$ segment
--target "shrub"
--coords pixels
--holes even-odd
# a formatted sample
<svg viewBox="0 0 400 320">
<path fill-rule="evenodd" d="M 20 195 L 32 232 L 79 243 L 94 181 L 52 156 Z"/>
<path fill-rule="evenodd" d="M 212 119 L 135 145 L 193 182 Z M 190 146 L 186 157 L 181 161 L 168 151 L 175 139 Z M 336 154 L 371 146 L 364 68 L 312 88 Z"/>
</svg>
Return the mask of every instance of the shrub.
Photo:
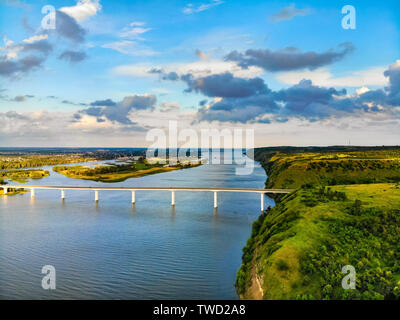
<svg viewBox="0 0 400 320">
<path fill-rule="evenodd" d="M 281 259 L 279 259 L 276 264 L 278 269 L 278 270 L 283 271 L 289 270 L 289 266 L 287 262 L 285 260 Z"/>
</svg>

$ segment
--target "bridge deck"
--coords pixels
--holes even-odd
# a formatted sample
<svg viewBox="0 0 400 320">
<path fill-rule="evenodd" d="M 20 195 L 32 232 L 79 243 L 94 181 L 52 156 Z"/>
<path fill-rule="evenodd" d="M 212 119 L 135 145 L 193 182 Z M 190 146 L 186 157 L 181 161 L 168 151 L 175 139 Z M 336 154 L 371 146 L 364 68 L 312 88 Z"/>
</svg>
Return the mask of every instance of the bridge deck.
<svg viewBox="0 0 400 320">
<path fill-rule="evenodd" d="M 25 189 L 44 189 L 67 190 L 88 190 L 99 191 L 103 190 L 112 191 L 133 191 L 148 190 L 163 191 L 161 190 L 170 191 L 199 191 L 222 192 L 242 192 L 263 193 L 286 194 L 295 191 L 291 189 L 268 189 L 246 188 L 226 188 L 210 187 L 206 188 L 192 187 L 99 187 L 95 186 L 91 187 L 77 186 L 47 186 L 19 185 L 4 185 L 0 187 L 6 188 Z"/>
</svg>

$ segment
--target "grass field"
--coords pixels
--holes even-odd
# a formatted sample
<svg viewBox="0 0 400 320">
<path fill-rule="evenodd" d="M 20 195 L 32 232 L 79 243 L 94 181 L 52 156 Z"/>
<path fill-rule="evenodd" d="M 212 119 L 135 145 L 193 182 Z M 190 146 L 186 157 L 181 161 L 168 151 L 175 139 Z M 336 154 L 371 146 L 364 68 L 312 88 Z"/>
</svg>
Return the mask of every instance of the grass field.
<svg viewBox="0 0 400 320">
<path fill-rule="evenodd" d="M 269 178 L 266 186 L 269 188 L 298 188 L 305 184 L 326 185 L 361 184 L 384 182 L 400 182 L 400 151 L 396 150 L 389 151 L 354 152 L 344 153 L 298 153 L 288 154 L 278 153 L 274 154 L 264 166 L 266 168 Z"/>
<path fill-rule="evenodd" d="M 400 187 L 395 184 L 371 184 L 367 185 L 337 186 L 329 188 L 301 190 L 282 199 L 275 207 L 265 214 L 254 224 L 252 236 L 244 249 L 243 264 L 239 271 L 236 284 L 241 297 L 247 299 L 390 299 L 400 298 Z M 344 290 L 341 286 L 341 281 L 344 276 L 341 271 L 343 265 L 354 265 L 357 273 L 357 290 Z"/>
</svg>

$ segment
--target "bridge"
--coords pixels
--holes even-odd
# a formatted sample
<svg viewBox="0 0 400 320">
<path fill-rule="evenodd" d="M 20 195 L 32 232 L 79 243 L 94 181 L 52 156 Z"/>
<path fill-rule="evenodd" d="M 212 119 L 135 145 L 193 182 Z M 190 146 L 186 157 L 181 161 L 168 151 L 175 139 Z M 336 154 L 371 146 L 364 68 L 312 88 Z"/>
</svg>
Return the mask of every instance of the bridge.
<svg viewBox="0 0 400 320">
<path fill-rule="evenodd" d="M 66 190 L 87 190 L 94 191 L 94 199 L 97 204 L 99 201 L 99 191 L 130 191 L 132 194 L 132 198 L 131 203 L 134 205 L 136 201 L 136 191 L 167 191 L 171 192 L 171 205 L 175 207 L 175 195 L 176 191 L 189 191 L 212 192 L 214 193 L 214 208 L 218 208 L 218 192 L 232 192 L 253 193 L 257 193 L 261 195 L 261 211 L 264 212 L 264 194 L 287 194 L 295 191 L 291 189 L 265 189 L 243 188 L 209 188 L 187 187 L 94 187 L 72 186 L 45 186 L 11 185 L 2 186 L 5 195 L 7 195 L 9 189 L 28 189 L 31 193 L 31 198 L 35 198 L 35 191 L 40 189 L 51 190 L 61 190 L 61 199 L 65 201 L 66 195 Z"/>
</svg>

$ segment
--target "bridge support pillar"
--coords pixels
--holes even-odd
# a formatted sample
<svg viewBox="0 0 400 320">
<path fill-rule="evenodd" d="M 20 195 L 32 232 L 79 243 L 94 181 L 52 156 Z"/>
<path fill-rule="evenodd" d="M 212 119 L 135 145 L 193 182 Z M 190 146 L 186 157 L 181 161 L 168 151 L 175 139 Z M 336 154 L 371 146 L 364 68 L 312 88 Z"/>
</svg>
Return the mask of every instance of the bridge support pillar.
<svg viewBox="0 0 400 320">
<path fill-rule="evenodd" d="M 216 191 L 214 191 L 214 208 L 217 208 L 218 206 L 218 195 Z"/>
<path fill-rule="evenodd" d="M 99 201 L 99 191 L 97 190 L 95 190 L 95 202 L 98 203 Z"/>
<path fill-rule="evenodd" d="M 31 198 L 35 198 L 35 189 L 31 189 Z"/>
<path fill-rule="evenodd" d="M 61 191 L 61 199 L 64 200 L 65 200 L 65 191 L 63 188 Z"/>
<path fill-rule="evenodd" d="M 134 204 L 135 204 L 135 191 L 132 191 L 132 198 L 131 203 Z"/>
<path fill-rule="evenodd" d="M 4 194 L 5 196 L 8 192 L 8 188 L 4 187 L 6 188 L 3 188 L 4 192 Z"/>
<path fill-rule="evenodd" d="M 175 206 L 175 191 L 173 190 L 171 190 L 171 206 Z"/>
<path fill-rule="evenodd" d="M 264 193 L 259 194 L 261 195 L 261 212 L 264 212 Z"/>
</svg>

